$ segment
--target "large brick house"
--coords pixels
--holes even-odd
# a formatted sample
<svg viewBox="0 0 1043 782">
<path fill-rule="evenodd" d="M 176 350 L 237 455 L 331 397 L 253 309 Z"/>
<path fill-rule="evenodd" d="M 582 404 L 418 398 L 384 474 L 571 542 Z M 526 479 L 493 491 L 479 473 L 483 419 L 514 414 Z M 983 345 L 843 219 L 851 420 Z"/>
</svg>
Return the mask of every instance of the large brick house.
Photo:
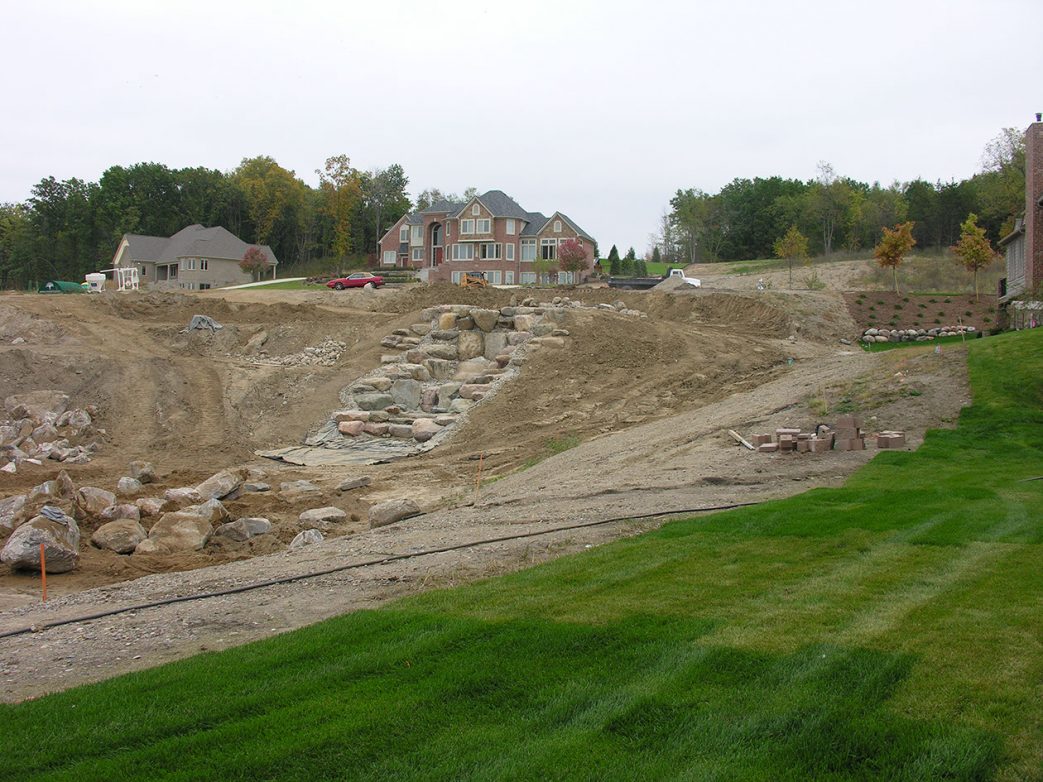
<svg viewBox="0 0 1043 782">
<path fill-rule="evenodd" d="M 380 240 L 380 265 L 384 268 L 415 268 L 427 282 L 444 281 L 459 282 L 464 272 L 482 272 L 491 284 L 576 283 L 590 274 L 595 258 L 595 243 L 592 237 L 562 212 L 555 212 L 549 217 L 537 212 L 528 212 L 502 191 L 492 190 L 461 202 L 439 201 L 422 210 L 404 215 Z M 568 239 L 577 239 L 587 254 L 587 270 L 578 273 L 559 270 L 557 260 L 557 245 Z"/>
<path fill-rule="evenodd" d="M 1027 128 L 1025 135 L 1025 212 L 1016 222 L 1014 231 L 999 242 L 1005 253 L 1006 275 L 1000 282 L 1000 303 L 1005 305 L 1011 324 L 1020 327 L 1025 322 L 1040 322 L 1043 318 L 1043 306 L 1037 301 L 1013 301 L 1022 298 L 1036 299 L 1043 295 L 1043 122 L 1037 113 L 1036 121 Z"/>
<path fill-rule="evenodd" d="M 114 268 L 137 267 L 142 285 L 149 288 L 203 290 L 253 282 L 253 276 L 238 266 L 248 248 L 257 246 L 268 259 L 271 276 L 274 280 L 278 262 L 270 246 L 248 244 L 221 226 L 210 227 L 194 224 L 182 229 L 170 237 L 124 234 L 114 256 L 112 264 Z"/>
</svg>

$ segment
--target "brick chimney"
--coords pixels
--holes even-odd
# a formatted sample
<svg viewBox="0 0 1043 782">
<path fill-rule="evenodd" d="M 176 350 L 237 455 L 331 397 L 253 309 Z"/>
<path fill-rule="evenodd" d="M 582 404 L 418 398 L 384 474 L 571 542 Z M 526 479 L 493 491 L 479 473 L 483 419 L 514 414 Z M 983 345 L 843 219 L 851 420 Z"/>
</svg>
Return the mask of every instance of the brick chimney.
<svg viewBox="0 0 1043 782">
<path fill-rule="evenodd" d="M 1038 121 L 1039 114 L 1036 121 L 1028 127 L 1025 137 L 1026 161 L 1025 254 L 1025 288 L 1027 292 L 1034 292 L 1043 285 L 1043 122 Z"/>
</svg>

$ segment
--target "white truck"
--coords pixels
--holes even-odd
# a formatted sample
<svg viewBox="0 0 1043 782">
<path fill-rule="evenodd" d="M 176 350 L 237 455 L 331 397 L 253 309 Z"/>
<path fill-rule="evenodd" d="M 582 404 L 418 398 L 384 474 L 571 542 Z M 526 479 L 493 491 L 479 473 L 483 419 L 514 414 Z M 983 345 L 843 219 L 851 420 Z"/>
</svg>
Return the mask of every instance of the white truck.
<svg viewBox="0 0 1043 782">
<path fill-rule="evenodd" d="M 701 279 L 684 276 L 684 269 L 674 268 L 670 270 L 669 278 L 675 278 L 680 280 L 684 283 L 693 287 L 701 287 Z"/>
</svg>

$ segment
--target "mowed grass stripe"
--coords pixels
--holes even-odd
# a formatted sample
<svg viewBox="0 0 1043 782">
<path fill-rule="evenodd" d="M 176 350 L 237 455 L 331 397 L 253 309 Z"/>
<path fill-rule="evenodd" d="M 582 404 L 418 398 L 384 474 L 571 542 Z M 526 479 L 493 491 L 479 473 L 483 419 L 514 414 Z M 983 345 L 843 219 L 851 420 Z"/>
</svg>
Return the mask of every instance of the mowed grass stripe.
<svg viewBox="0 0 1043 782">
<path fill-rule="evenodd" d="M 279 637 L 0 710 L 0 778 L 81 779 L 906 779 L 1043 779 L 1043 483 L 1021 480 L 1043 474 L 1043 331 L 977 340 L 968 350 L 975 405 L 963 412 L 957 430 L 932 432 L 917 453 L 882 453 L 840 489 L 817 490 L 786 500 L 688 521 L 508 576 L 399 601 L 384 610 L 359 612 Z"/>
</svg>

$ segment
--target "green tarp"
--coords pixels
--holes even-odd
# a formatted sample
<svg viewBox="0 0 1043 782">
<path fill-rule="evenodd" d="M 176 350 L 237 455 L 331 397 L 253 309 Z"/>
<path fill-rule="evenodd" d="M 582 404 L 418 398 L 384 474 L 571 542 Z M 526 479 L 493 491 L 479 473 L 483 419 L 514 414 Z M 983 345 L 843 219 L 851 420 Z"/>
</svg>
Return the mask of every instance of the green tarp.
<svg viewBox="0 0 1043 782">
<path fill-rule="evenodd" d="M 40 285 L 38 293 L 81 293 L 85 289 L 78 283 L 66 281 L 49 280 Z"/>
</svg>

